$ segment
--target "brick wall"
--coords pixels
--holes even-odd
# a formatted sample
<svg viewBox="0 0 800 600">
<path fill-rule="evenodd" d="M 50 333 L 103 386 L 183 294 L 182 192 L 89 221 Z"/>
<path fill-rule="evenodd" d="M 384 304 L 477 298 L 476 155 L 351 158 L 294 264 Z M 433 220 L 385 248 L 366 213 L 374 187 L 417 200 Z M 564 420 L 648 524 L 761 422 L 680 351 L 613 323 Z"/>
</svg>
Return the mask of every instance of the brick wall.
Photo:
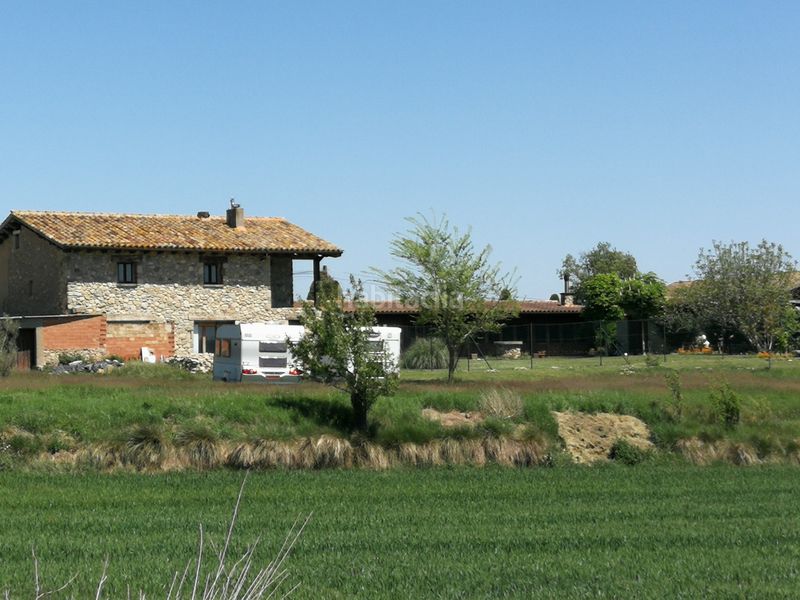
<svg viewBox="0 0 800 600">
<path fill-rule="evenodd" d="M 46 350 L 100 349 L 106 347 L 107 326 L 105 316 L 91 316 L 89 317 L 66 317 L 58 319 L 48 319 L 42 328 L 42 342 Z"/>
<path fill-rule="evenodd" d="M 106 320 L 104 316 L 67 316 L 47 319 L 36 325 L 42 335 L 36 343 L 41 344 L 37 352 L 37 366 L 54 365 L 59 362 L 59 355 L 63 353 L 76 354 L 87 360 L 97 360 L 106 355 Z"/>
<path fill-rule="evenodd" d="M 141 359 L 141 347 L 147 347 L 153 350 L 157 360 L 174 355 L 175 351 L 175 341 L 174 326 L 169 323 L 125 321 L 113 321 L 108 323 L 106 347 L 109 355 L 116 355 L 126 359 Z"/>
</svg>

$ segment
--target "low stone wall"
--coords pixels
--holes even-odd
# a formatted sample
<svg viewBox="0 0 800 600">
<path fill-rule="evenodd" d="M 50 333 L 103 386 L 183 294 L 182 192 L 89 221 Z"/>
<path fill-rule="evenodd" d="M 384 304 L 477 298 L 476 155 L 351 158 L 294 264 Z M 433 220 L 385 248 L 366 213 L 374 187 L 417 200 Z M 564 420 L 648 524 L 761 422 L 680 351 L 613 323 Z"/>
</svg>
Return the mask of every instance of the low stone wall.
<svg viewBox="0 0 800 600">
<path fill-rule="evenodd" d="M 72 358 L 91 363 L 98 362 L 108 355 L 104 348 L 68 348 L 59 350 L 45 349 L 42 350 L 43 365 L 40 366 L 52 367 L 58 365 L 62 356 L 68 355 Z"/>
</svg>

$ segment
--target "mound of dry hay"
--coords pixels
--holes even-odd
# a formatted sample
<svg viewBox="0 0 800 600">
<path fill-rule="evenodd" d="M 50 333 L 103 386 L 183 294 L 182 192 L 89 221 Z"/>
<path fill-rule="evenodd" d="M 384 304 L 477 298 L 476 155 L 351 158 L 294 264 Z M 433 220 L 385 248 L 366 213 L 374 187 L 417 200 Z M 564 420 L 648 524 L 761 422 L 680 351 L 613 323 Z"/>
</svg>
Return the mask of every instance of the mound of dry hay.
<svg viewBox="0 0 800 600">
<path fill-rule="evenodd" d="M 607 459 L 616 440 L 624 440 L 632 445 L 645 450 L 653 448 L 649 430 L 644 422 L 633 416 L 604 413 L 591 414 L 576 412 L 552 412 L 558 425 L 559 435 L 564 441 L 566 449 L 577 463 L 590 463 Z"/>
</svg>

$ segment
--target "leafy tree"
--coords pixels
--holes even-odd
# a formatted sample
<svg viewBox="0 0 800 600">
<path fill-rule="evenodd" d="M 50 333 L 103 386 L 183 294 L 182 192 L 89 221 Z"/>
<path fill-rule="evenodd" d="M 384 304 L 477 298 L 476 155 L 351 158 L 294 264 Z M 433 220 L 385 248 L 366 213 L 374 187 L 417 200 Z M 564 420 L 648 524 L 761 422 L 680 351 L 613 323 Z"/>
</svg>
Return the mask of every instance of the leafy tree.
<svg viewBox="0 0 800 600">
<path fill-rule="evenodd" d="M 0 376 L 4 377 L 9 375 L 16 362 L 16 341 L 18 334 L 18 326 L 16 322 L 6 316 L 0 319 Z"/>
<path fill-rule="evenodd" d="M 368 411 L 379 397 L 393 395 L 397 384 L 396 366 L 390 354 L 384 350 L 376 350 L 368 335 L 375 325 L 374 310 L 364 299 L 362 283 L 351 277 L 351 289 L 347 298 L 352 302 L 353 311 L 346 311 L 334 285 L 319 295 L 318 308 L 308 301 L 303 305 L 301 321 L 306 330 L 301 340 L 291 344 L 292 351 L 304 368 L 313 378 L 349 393 L 356 428 L 365 432 L 368 426 Z"/>
<path fill-rule="evenodd" d="M 643 320 L 658 316 L 663 312 L 666 295 L 666 286 L 654 273 L 636 274 L 631 278 L 623 280 L 617 273 L 606 273 L 592 276 L 584 280 L 575 298 L 584 306 L 583 315 L 587 319 L 599 322 L 597 332 L 598 344 L 607 347 L 616 334 L 616 328 L 613 323 L 626 317 L 639 320 Z M 646 352 L 644 327 L 642 327 L 642 351 Z"/>
<path fill-rule="evenodd" d="M 633 278 L 638 273 L 636 260 L 632 255 L 616 249 L 607 242 L 599 242 L 594 248 L 581 254 L 578 259 L 569 253 L 564 259 L 558 272 L 560 277 L 568 276 L 575 289 L 579 289 L 583 281 L 596 275 L 605 274 L 615 274 L 623 280 Z"/>
<path fill-rule="evenodd" d="M 624 287 L 622 279 L 616 273 L 605 273 L 592 276 L 583 281 L 576 298 L 583 306 L 583 316 L 587 319 L 595 321 L 617 321 L 625 318 L 625 312 L 623 306 L 623 291 Z"/>
<path fill-rule="evenodd" d="M 383 285 L 403 303 L 417 307 L 419 312 L 416 323 L 430 326 L 435 334 L 443 340 L 448 350 L 448 381 L 452 382 L 462 345 L 476 333 L 498 331 L 502 321 L 518 311 L 517 303 L 512 300 L 514 291 L 512 275 L 501 273 L 500 266 L 489 263 L 491 249 L 489 245 L 479 252 L 474 249 L 470 231 L 462 233 L 444 217 L 431 221 L 419 216 L 406 219 L 411 225 L 410 231 L 404 234 L 397 234 L 391 245 L 391 254 L 406 264 L 389 271 L 374 271 Z"/>
<path fill-rule="evenodd" d="M 315 297 L 315 284 L 316 286 L 316 290 L 320 295 L 326 293 L 333 294 L 340 298 L 343 297 L 342 285 L 333 277 L 329 273 L 324 265 L 320 273 L 320 278 L 318 282 L 312 282 L 307 295 L 306 300 L 313 301 Z"/>
<path fill-rule="evenodd" d="M 657 317 L 663 317 L 666 303 L 666 284 L 652 272 L 644 274 L 638 274 L 634 277 L 623 281 L 622 306 L 628 318 L 640 321 L 641 344 L 642 354 L 647 354 L 646 335 L 646 329 L 644 321 Z"/>
<path fill-rule="evenodd" d="M 627 317 L 633 319 L 648 319 L 659 316 L 663 313 L 666 302 L 666 287 L 664 282 L 653 273 L 639 274 L 623 281 L 622 300 L 622 306 Z"/>
<path fill-rule="evenodd" d="M 711 250 L 701 250 L 694 267 L 696 280 L 678 291 L 673 302 L 673 313 L 683 317 L 685 326 L 703 327 L 716 332 L 721 340 L 739 332 L 759 351 L 770 352 L 784 343 L 798 328 L 798 312 L 791 308 L 791 291 L 796 263 L 781 245 L 762 240 L 754 249 L 746 242 L 725 244 L 715 241 Z"/>
</svg>

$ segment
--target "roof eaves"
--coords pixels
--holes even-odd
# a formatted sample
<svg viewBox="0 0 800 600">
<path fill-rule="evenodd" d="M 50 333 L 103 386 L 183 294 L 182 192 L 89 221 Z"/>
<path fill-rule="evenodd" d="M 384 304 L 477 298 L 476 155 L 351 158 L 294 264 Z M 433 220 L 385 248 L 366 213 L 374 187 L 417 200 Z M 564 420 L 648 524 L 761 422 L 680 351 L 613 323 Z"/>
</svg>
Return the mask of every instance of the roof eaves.
<svg viewBox="0 0 800 600">
<path fill-rule="evenodd" d="M 0 232 L 4 232 L 7 223 L 9 223 L 13 220 L 25 226 L 42 238 L 47 241 L 62 249 L 69 246 L 65 246 L 65 245 L 47 234 L 39 228 L 29 222 L 17 211 L 12 210 L 9 215 L 0 227 Z"/>
</svg>

